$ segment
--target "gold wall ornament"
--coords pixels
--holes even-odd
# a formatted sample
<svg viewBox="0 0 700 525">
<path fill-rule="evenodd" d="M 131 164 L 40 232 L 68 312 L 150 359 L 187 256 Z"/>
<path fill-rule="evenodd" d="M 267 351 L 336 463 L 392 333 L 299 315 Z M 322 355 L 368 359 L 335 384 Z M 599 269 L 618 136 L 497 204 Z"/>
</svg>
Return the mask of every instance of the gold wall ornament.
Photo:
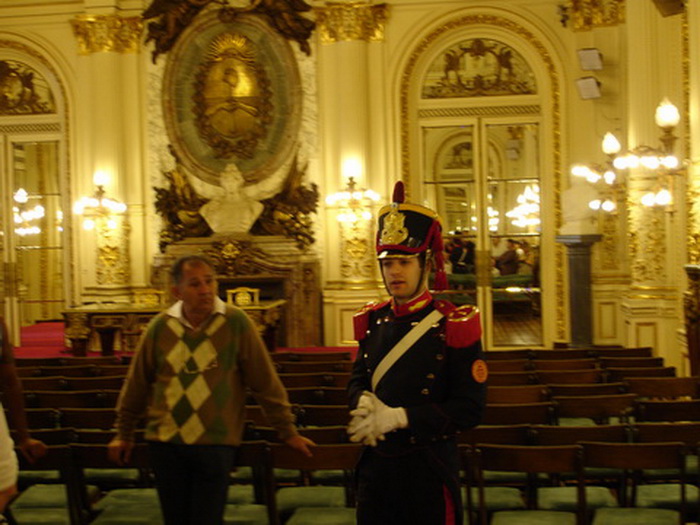
<svg viewBox="0 0 700 525">
<path fill-rule="evenodd" d="M 256 58 L 256 47 L 249 39 L 240 34 L 227 32 L 220 35 L 211 42 L 204 59 L 197 71 L 194 83 L 193 110 L 195 117 L 195 123 L 200 136 L 213 150 L 215 157 L 227 159 L 234 158 L 251 158 L 255 153 L 259 140 L 265 136 L 272 118 L 273 107 L 270 86 L 265 70 Z"/>
<path fill-rule="evenodd" d="M 117 15 L 79 15 L 70 21 L 78 46 L 78 55 L 87 55 L 99 52 L 135 53 L 139 52 L 141 36 L 143 29 L 143 20 L 139 17 L 121 17 Z"/>
<path fill-rule="evenodd" d="M 106 219 L 97 219 L 95 228 L 97 248 L 96 273 L 96 281 L 98 285 L 129 285 L 131 278 L 128 239 L 130 230 L 129 223 L 124 216 L 115 217 L 111 218 L 117 225 L 109 225 Z"/>
<path fill-rule="evenodd" d="M 355 41 L 378 42 L 383 41 L 388 9 L 387 4 L 372 4 L 368 2 L 327 2 L 325 6 L 315 8 L 320 36 L 322 44 L 330 44 L 341 41 Z"/>
<path fill-rule="evenodd" d="M 560 5 L 560 11 L 562 14 L 562 23 L 566 26 L 570 20 L 573 31 L 587 31 L 599 27 L 606 27 L 619 25 L 625 22 L 625 10 L 626 4 L 625 0 L 569 0 Z"/>
<path fill-rule="evenodd" d="M 298 248 L 303 250 L 315 242 L 312 215 L 317 212 L 319 196 L 318 187 L 314 182 L 307 186 L 303 184 L 308 166 L 299 167 L 297 157 L 292 163 L 280 193 L 269 199 L 263 200 L 264 209 L 256 222 L 251 229 L 251 233 L 255 235 L 281 235 L 288 238 L 294 239 Z"/>
<path fill-rule="evenodd" d="M 372 227 L 370 221 L 362 221 L 362 224 L 354 223 L 339 223 L 341 239 L 341 275 L 345 281 L 364 281 L 376 279 L 376 271 L 377 263 L 374 255 L 373 244 Z"/>
<path fill-rule="evenodd" d="M 633 286 L 645 283 L 663 282 L 667 277 L 667 271 L 665 263 L 666 251 L 665 245 L 666 239 L 665 216 L 666 212 L 660 208 L 646 208 L 642 206 L 637 206 L 630 211 L 629 237 L 630 241 L 631 269 Z"/>
<path fill-rule="evenodd" d="M 497 40 L 482 38 L 475 38 L 461 41 L 451 46 L 434 59 L 426 71 L 422 87 L 422 97 L 427 99 L 444 98 L 462 98 L 482 96 L 493 96 L 537 94 L 537 87 L 533 71 L 523 56 L 513 48 Z"/>
<path fill-rule="evenodd" d="M 50 87 L 43 75 L 26 64 L 12 60 L 0 60 L 0 115 L 48 114 L 55 113 L 57 109 L 54 97 Z"/>
<path fill-rule="evenodd" d="M 235 21 L 241 14 L 250 13 L 263 18 L 271 27 L 285 38 L 297 41 L 303 52 L 309 55 L 311 50 L 308 41 L 316 23 L 299 14 L 311 10 L 311 6 L 302 0 L 233 0 L 233 5 L 228 0 L 154 0 L 142 14 L 143 19 L 155 19 L 148 24 L 147 42 L 154 41 L 152 56 L 154 64 L 158 56 L 171 50 L 184 30 L 189 26 L 200 12 L 210 4 L 222 4 L 218 11 L 218 16 L 222 23 L 227 24 Z"/>
</svg>

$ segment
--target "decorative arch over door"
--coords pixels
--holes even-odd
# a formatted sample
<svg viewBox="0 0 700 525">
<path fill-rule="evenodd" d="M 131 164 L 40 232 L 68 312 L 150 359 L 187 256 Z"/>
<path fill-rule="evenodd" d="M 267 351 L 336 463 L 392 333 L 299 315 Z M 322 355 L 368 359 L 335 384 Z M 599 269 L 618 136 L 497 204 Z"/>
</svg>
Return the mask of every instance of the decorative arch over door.
<svg viewBox="0 0 700 525">
<path fill-rule="evenodd" d="M 475 268 L 473 275 L 453 275 L 449 298 L 458 303 L 476 303 L 483 312 L 486 348 L 518 346 L 546 346 L 567 338 L 564 277 L 564 249 L 554 241 L 561 219 L 559 200 L 561 184 L 561 69 L 552 48 L 528 21 L 514 19 L 509 12 L 478 12 L 475 8 L 436 24 L 407 56 L 400 83 L 401 173 L 411 200 L 435 206 L 443 217 L 447 242 L 474 243 L 476 249 Z M 499 245 L 513 246 L 518 261 L 508 271 L 501 267 Z"/>
<path fill-rule="evenodd" d="M 70 254 L 72 241 L 71 228 L 70 183 L 68 165 L 68 145 L 66 92 L 57 72 L 47 57 L 28 44 L 0 36 L 0 185 L 2 198 L 0 202 L 0 227 L 3 237 L 0 249 L 4 271 L 0 293 L 0 304 L 14 344 L 20 344 L 21 327 L 38 321 L 60 319 L 62 310 L 71 299 L 74 270 Z"/>
</svg>

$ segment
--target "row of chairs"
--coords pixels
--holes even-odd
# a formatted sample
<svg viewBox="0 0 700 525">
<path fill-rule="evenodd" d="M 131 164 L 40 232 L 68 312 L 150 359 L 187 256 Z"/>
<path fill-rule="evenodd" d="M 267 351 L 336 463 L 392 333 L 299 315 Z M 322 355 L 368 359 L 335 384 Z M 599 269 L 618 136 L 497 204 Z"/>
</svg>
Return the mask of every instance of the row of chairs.
<svg viewBox="0 0 700 525">
<path fill-rule="evenodd" d="M 20 367 L 33 367 L 40 366 L 44 367 L 53 366 L 75 366 L 96 365 L 100 366 L 127 365 L 131 362 L 131 356 L 127 354 L 119 356 L 95 356 L 77 357 L 75 356 L 61 357 L 25 358 L 15 358 L 15 366 Z"/>
<path fill-rule="evenodd" d="M 531 403 L 505 404 L 486 404 L 482 424 L 487 425 L 500 425 L 514 423 L 561 425 L 596 425 L 614 421 L 700 421 L 700 400 L 652 400 L 638 399 L 632 393 L 607 396 L 555 396 L 551 401 Z"/>
<path fill-rule="evenodd" d="M 532 384 L 586 384 L 612 382 L 623 382 L 631 378 L 664 377 L 677 377 L 675 367 L 641 367 L 569 370 L 546 370 L 499 372 L 489 372 L 489 385 L 498 386 L 510 386 Z"/>
<path fill-rule="evenodd" d="M 639 398 L 664 399 L 695 399 L 700 398 L 700 377 L 694 376 L 684 377 L 636 377 L 626 378 L 623 382 L 570 384 L 532 384 L 505 386 L 491 385 L 487 391 L 487 402 L 501 404 L 549 401 L 552 396 L 586 396 L 609 395 L 632 393 Z"/>
<path fill-rule="evenodd" d="M 258 524 L 309 523 L 310 515 L 319 515 L 326 519 L 331 515 L 337 515 L 335 523 L 354 523 L 353 497 L 350 474 L 356 463 L 361 450 L 361 445 L 333 442 L 344 428 L 334 430 L 331 438 L 322 436 L 318 431 L 309 430 L 309 436 L 318 443 L 312 458 L 308 458 L 285 446 L 268 441 L 245 441 L 237 454 L 236 469 L 252 473 L 243 480 L 253 485 L 231 485 L 225 522 Z M 131 485 L 126 488 L 111 488 L 106 492 L 90 484 L 96 469 L 113 471 L 119 468 L 107 461 L 105 440 L 99 433 L 95 436 L 85 435 L 85 431 L 75 431 L 72 437 L 38 434 L 43 439 L 51 444 L 48 456 L 34 465 L 22 464 L 23 471 L 38 469 L 57 469 L 60 473 L 61 485 L 50 487 L 43 486 L 23 492 L 9 509 L 19 524 L 28 520 L 27 509 L 32 508 L 32 519 L 39 521 L 54 518 L 59 515 L 72 525 L 120 523 L 161 523 L 154 489 Z M 342 479 L 341 486 L 310 487 L 280 483 L 276 474 L 289 471 L 303 473 L 318 471 L 339 471 Z M 131 462 L 124 470 L 149 471 L 148 455 L 145 444 L 137 443 Z M 334 506 L 331 508 L 299 508 L 308 490 L 316 490 L 315 500 Z M 54 507 L 48 507 L 46 500 L 42 508 L 31 507 L 29 501 L 47 493 L 53 494 Z M 232 479 L 242 478 L 237 473 L 232 473 Z M 56 444 L 59 439 L 69 439 L 61 444 Z M 56 488 L 64 493 L 56 497 Z M 148 483 L 149 477 L 140 478 Z"/>
<path fill-rule="evenodd" d="M 560 427 L 545 425 L 514 425 L 477 427 L 461 434 L 460 438 L 465 453 L 471 454 L 466 473 L 467 483 L 479 481 L 479 492 L 486 486 L 486 499 L 470 490 L 473 517 L 478 515 L 481 523 L 486 523 L 486 515 L 505 510 L 513 512 L 509 517 L 523 519 L 523 515 L 515 514 L 526 508 L 520 492 L 512 494 L 514 485 L 524 493 L 532 508 L 537 508 L 537 495 L 541 496 L 539 510 L 577 510 L 574 493 L 571 489 L 556 501 L 552 499 L 553 488 L 540 489 L 541 478 L 527 477 L 522 473 L 534 474 L 536 467 L 527 457 L 535 456 L 542 470 L 536 472 L 569 472 L 560 465 L 554 469 L 553 464 L 562 460 L 549 454 L 558 455 L 556 448 L 579 446 L 583 461 L 584 486 L 594 507 L 615 507 L 622 505 L 675 508 L 682 507 L 679 485 L 660 487 L 666 494 L 660 502 L 658 495 L 652 500 L 652 494 L 660 489 L 652 485 L 637 489 L 637 482 L 654 483 L 678 482 L 686 470 L 697 480 L 697 453 L 700 436 L 700 423 L 636 423 L 632 425 L 608 425 L 588 427 Z M 696 485 L 690 485 L 689 509 L 697 520 L 698 492 Z M 683 523 L 677 513 L 662 512 L 666 519 L 658 523 Z M 626 521 L 608 521 L 597 515 L 595 523 L 630 523 L 636 521 L 627 515 Z M 669 456 L 655 449 L 663 442 L 662 449 L 674 450 L 675 460 L 669 461 Z M 657 523 L 645 513 L 640 513 L 636 523 Z M 608 443 L 606 447 L 600 446 L 586 451 L 589 442 Z M 488 454 L 499 452 L 499 458 L 478 458 L 484 451 Z M 616 489 L 612 497 L 605 488 L 590 488 L 599 485 Z M 481 481 L 478 472 L 470 471 L 471 466 L 483 472 Z M 620 512 L 607 510 L 602 515 Z M 498 474 L 492 471 L 506 471 Z"/>
<path fill-rule="evenodd" d="M 657 368 L 665 366 L 663 357 L 589 357 L 577 359 L 528 359 L 494 360 L 489 362 L 489 370 L 496 372 L 502 372 L 552 370 L 574 370 L 620 368 L 638 368 L 642 367 Z"/>
<path fill-rule="evenodd" d="M 595 511 L 602 518 L 630 513 L 619 509 L 633 507 L 638 523 L 652 523 L 654 515 L 674 519 L 673 523 L 683 523 L 688 511 L 697 509 L 698 489 L 687 485 L 686 464 L 689 453 L 696 453 L 700 424 L 636 424 L 577 428 L 537 426 L 479 427 L 463 434 L 461 441 L 465 489 L 465 508 L 470 523 L 498 523 L 507 518 L 506 523 L 547 522 L 551 512 L 572 512 L 578 516 L 577 523 L 588 523 L 588 516 Z M 289 523 L 308 523 L 308 513 L 320 513 L 327 518 L 336 514 L 345 520 L 337 523 L 354 523 L 353 496 L 348 475 L 355 464 L 360 451 L 357 445 L 340 443 L 328 444 L 317 434 L 308 434 L 320 444 L 311 460 L 282 447 L 265 442 L 245 442 L 238 465 L 257 470 L 257 489 L 248 492 L 256 498 L 257 507 L 245 507 L 260 519 L 250 523 L 279 523 L 287 515 L 291 515 Z M 104 445 L 78 441 L 66 447 L 50 447 L 62 450 L 60 461 L 52 466 L 62 468 L 68 491 L 74 494 L 68 498 L 78 510 L 69 511 L 76 517 L 71 523 L 86 523 L 102 510 L 93 523 L 116 523 L 135 508 L 141 510 L 141 505 L 120 506 L 120 490 L 111 490 L 101 503 L 91 504 L 91 492 L 72 469 L 79 470 L 115 467 L 107 462 Z M 301 472 L 340 471 L 343 475 L 343 487 L 281 486 L 274 469 L 289 469 Z M 139 445 L 130 468 L 148 469 L 147 455 Z M 666 490 L 666 503 L 651 499 L 651 492 L 660 489 Z M 320 501 L 332 506 L 310 510 L 299 505 Z M 156 507 L 152 492 L 141 490 L 144 499 L 151 498 L 151 506 Z M 638 507 L 655 508 L 652 518 Z M 342 427 L 335 430 L 337 439 L 342 440 Z M 669 497 L 669 486 L 657 484 L 675 482 Z M 271 430 L 257 429 L 266 438 Z M 31 468 L 49 468 L 44 462 Z M 230 510 L 241 512 L 241 506 Z"/>
<path fill-rule="evenodd" d="M 653 357 L 653 349 L 650 347 L 619 347 L 593 346 L 588 348 L 563 348 L 541 349 L 520 349 L 498 350 L 485 350 L 485 356 L 488 361 L 522 359 L 575 359 L 609 357 Z"/>
<path fill-rule="evenodd" d="M 17 374 L 21 379 L 35 377 L 92 377 L 126 375 L 129 365 L 119 364 L 79 364 L 77 365 L 56 366 L 28 365 L 16 368 Z"/>
</svg>

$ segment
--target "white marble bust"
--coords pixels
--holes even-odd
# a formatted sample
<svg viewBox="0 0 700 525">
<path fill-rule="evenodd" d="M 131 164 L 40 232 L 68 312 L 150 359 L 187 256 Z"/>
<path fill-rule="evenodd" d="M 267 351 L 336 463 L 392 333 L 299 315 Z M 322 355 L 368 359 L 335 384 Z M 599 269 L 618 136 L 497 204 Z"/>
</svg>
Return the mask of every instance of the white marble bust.
<svg viewBox="0 0 700 525">
<path fill-rule="evenodd" d="M 214 232 L 225 234 L 243 234 L 248 232 L 262 212 L 265 206 L 259 201 L 274 196 L 279 190 L 282 182 L 279 177 L 274 180 L 269 179 L 254 185 L 245 185 L 245 179 L 236 164 L 230 163 L 220 175 L 220 187 L 210 186 L 210 193 L 210 200 L 201 207 L 199 211 Z"/>
<path fill-rule="evenodd" d="M 569 188 L 562 193 L 561 198 L 561 204 L 563 224 L 559 231 L 559 235 L 579 235 L 594 234 L 598 233 L 598 227 L 596 215 L 596 211 L 589 207 L 589 202 L 601 198 L 595 188 L 582 177 L 575 176 L 571 176 L 571 182 Z"/>
</svg>

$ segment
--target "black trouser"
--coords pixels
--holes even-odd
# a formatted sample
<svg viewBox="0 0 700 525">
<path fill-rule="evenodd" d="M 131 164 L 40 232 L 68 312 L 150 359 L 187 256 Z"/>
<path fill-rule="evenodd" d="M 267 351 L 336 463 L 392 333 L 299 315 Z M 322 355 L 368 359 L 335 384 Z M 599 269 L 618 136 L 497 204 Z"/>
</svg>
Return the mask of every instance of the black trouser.
<svg viewBox="0 0 700 525">
<path fill-rule="evenodd" d="M 358 465 L 357 525 L 405 525 L 409 524 L 422 525 L 442 525 L 452 522 L 453 516 L 446 516 L 446 509 L 461 506 L 461 501 L 453 501 L 446 487 L 445 482 L 429 459 L 429 453 L 424 450 L 397 457 L 382 457 L 371 449 L 367 449 Z"/>
<path fill-rule="evenodd" d="M 186 445 L 150 442 L 150 457 L 156 480 L 156 485 L 165 525 L 222 525 L 230 477 L 230 472 L 235 460 L 236 448 L 231 446 L 211 445 Z"/>
</svg>

